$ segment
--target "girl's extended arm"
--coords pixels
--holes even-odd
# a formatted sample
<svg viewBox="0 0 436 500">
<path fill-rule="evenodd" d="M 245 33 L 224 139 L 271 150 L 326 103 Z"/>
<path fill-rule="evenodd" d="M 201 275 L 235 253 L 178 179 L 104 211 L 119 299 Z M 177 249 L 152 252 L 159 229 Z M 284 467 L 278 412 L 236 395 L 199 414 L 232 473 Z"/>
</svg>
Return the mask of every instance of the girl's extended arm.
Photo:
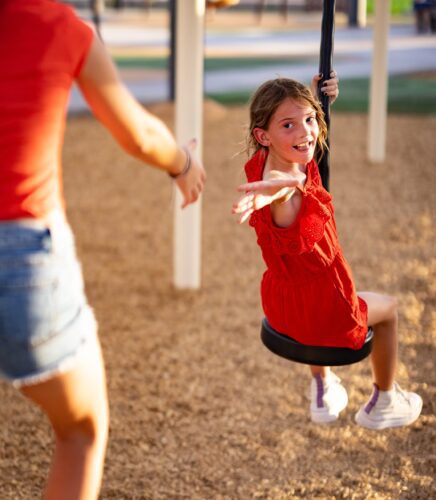
<svg viewBox="0 0 436 500">
<path fill-rule="evenodd" d="M 280 227 L 288 227 L 294 222 L 301 207 L 301 192 L 295 187 L 287 187 L 285 192 L 279 197 L 274 200 L 271 205 L 271 213 L 275 224 Z M 305 174 L 301 173 L 297 176 L 277 170 L 271 170 L 266 175 L 265 180 L 281 179 L 297 181 L 301 186 L 304 182 L 306 178 Z"/>
<path fill-rule="evenodd" d="M 238 187 L 238 191 L 246 193 L 242 197 L 233 204 L 232 213 L 239 215 L 239 223 L 244 223 L 254 211 L 262 208 L 267 205 L 274 203 L 286 205 L 292 203 L 292 194 L 294 194 L 296 186 L 302 187 L 300 181 L 290 176 L 283 178 L 271 178 L 260 181 L 243 184 Z M 294 218 L 296 214 L 293 214 Z M 290 223 L 284 225 L 289 225 Z"/>
<path fill-rule="evenodd" d="M 203 188 L 206 176 L 202 165 L 192 153 L 195 147 L 193 142 L 186 148 L 177 147 L 174 138 L 164 123 L 141 106 L 122 83 L 115 67 L 103 44 L 95 35 L 86 61 L 77 79 L 80 89 L 96 117 L 109 131 L 126 152 L 144 162 L 173 174 L 182 172 L 188 160 L 187 154 L 191 155 L 191 167 L 187 173 L 177 178 L 176 183 L 182 192 L 184 199 L 183 207 L 196 200 Z"/>
</svg>

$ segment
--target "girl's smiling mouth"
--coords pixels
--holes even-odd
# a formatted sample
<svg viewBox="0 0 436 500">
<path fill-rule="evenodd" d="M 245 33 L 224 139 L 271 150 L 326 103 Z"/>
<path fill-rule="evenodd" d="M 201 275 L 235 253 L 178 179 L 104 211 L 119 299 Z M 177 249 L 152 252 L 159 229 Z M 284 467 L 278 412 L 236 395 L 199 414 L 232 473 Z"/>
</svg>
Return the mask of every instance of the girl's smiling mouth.
<svg viewBox="0 0 436 500">
<path fill-rule="evenodd" d="M 307 141 L 293 146 L 293 149 L 302 152 L 308 151 L 313 144 L 313 141 Z"/>
</svg>

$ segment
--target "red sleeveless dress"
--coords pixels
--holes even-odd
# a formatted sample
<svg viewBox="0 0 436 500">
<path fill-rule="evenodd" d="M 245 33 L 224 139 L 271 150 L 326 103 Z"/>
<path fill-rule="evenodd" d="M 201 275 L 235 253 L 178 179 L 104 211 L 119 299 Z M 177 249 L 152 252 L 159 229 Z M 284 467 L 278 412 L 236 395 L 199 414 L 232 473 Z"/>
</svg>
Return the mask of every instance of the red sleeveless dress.
<svg viewBox="0 0 436 500">
<path fill-rule="evenodd" d="M 262 304 L 266 318 L 274 329 L 307 345 L 346 347 L 357 349 L 363 345 L 367 332 L 367 304 L 357 296 L 353 283 L 351 270 L 343 255 L 338 240 L 331 196 L 322 186 L 317 164 L 312 160 L 307 167 L 307 178 L 302 193 L 302 204 L 296 219 L 290 226 L 283 228 L 275 225 L 269 205 L 253 213 L 249 222 L 255 229 L 258 243 L 267 267 L 261 283 Z M 245 165 L 245 171 L 249 182 L 262 180 L 263 172 L 267 155 L 260 149 Z"/>
</svg>

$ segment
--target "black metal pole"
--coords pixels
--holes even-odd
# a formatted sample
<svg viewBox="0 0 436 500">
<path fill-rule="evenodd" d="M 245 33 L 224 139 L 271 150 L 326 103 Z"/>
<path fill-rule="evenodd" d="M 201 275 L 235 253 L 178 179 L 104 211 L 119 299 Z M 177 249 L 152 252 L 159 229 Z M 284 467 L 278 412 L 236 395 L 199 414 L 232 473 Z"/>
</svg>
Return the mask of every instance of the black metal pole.
<svg viewBox="0 0 436 500">
<path fill-rule="evenodd" d="M 169 4 L 170 14 L 170 43 L 169 66 L 169 97 L 170 101 L 175 101 L 175 92 L 176 70 L 176 32 L 177 10 L 176 3 L 177 5 L 177 0 L 170 0 Z"/>
<path fill-rule="evenodd" d="M 348 5 L 349 3 L 348 10 L 348 23 L 349 27 L 358 27 L 358 6 L 359 0 L 349 0 Z"/>
<path fill-rule="evenodd" d="M 319 85 L 320 89 L 324 81 L 330 78 L 330 74 L 332 70 L 333 41 L 334 33 L 335 0 L 323 0 L 323 9 L 321 33 L 320 54 L 319 72 L 323 74 L 322 78 Z M 328 190 L 329 188 L 329 173 L 330 169 L 329 158 L 329 151 L 326 151 L 319 162 L 319 169 L 323 185 Z M 330 128 L 330 109 L 329 96 L 325 95 L 319 90 L 319 97 L 324 114 L 328 129 Z M 329 145 L 329 135 L 327 138 L 327 145 Z"/>
<path fill-rule="evenodd" d="M 100 39 L 102 40 L 101 31 L 101 18 L 104 8 L 104 0 L 90 0 L 89 4 L 91 11 L 93 24 Z"/>
</svg>

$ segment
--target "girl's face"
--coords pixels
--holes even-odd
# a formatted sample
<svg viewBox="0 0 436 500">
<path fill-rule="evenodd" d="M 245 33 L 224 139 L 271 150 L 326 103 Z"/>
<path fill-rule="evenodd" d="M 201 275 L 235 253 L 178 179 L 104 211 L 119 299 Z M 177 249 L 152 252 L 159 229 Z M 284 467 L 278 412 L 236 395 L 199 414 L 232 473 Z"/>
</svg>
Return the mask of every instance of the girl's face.
<svg viewBox="0 0 436 500">
<path fill-rule="evenodd" d="M 280 104 L 271 119 L 267 129 L 256 128 L 253 132 L 257 141 L 262 145 L 267 147 L 272 160 L 276 161 L 278 167 L 281 163 L 285 167 L 288 163 L 306 165 L 313 158 L 315 151 L 319 130 L 315 110 L 307 103 L 301 102 L 288 98 Z"/>
</svg>

